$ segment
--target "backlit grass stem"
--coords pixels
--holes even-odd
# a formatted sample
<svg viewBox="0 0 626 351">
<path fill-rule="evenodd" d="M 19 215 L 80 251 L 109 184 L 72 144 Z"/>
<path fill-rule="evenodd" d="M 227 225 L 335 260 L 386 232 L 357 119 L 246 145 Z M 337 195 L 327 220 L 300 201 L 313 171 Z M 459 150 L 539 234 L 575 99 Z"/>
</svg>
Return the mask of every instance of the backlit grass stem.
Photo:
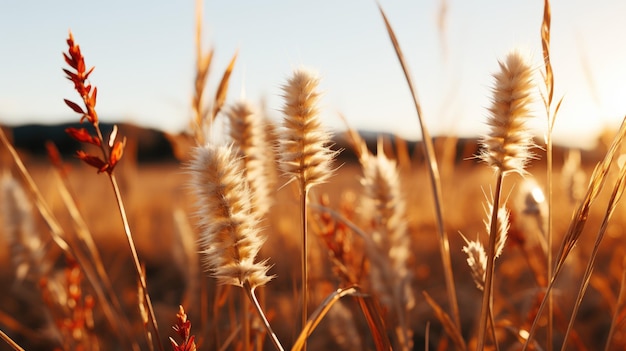
<svg viewBox="0 0 626 351">
<path fill-rule="evenodd" d="M 486 339 L 487 325 L 492 307 L 493 293 L 494 271 L 498 233 L 498 214 L 500 207 L 500 196 L 504 176 L 509 173 L 525 173 L 524 168 L 531 156 L 529 149 L 532 145 L 532 138 L 525 125 L 526 120 L 530 117 L 529 105 L 531 101 L 532 77 L 532 72 L 530 67 L 518 52 L 513 51 L 507 55 L 505 60 L 499 63 L 500 71 L 494 75 L 495 83 L 493 90 L 492 102 L 487 123 L 490 127 L 490 132 L 482 141 L 483 149 L 479 157 L 496 171 L 496 185 L 494 194 L 489 237 L 489 243 L 487 247 L 487 262 L 476 349 L 480 351 L 484 349 Z M 493 343 L 497 345 L 497 339 Z"/>
<path fill-rule="evenodd" d="M 106 172 L 109 178 L 123 224 L 125 235 L 131 251 L 132 260 L 140 284 L 150 321 L 157 342 L 158 350 L 163 350 L 153 306 L 148 292 L 146 280 L 139 259 L 118 184 L 113 170 L 122 157 L 125 144 L 125 139 L 121 141 L 116 141 L 117 128 L 115 126 L 108 140 L 104 138 L 99 125 L 99 119 L 96 110 L 97 88 L 92 86 L 88 79 L 95 67 L 87 68 L 80 48 L 75 42 L 71 31 L 67 40 L 68 52 L 63 54 L 65 61 L 72 69 L 63 69 L 67 79 L 73 82 L 74 88 L 81 98 L 84 105 L 83 107 L 69 100 L 65 100 L 66 105 L 75 112 L 81 114 L 81 123 L 86 120 L 93 128 L 95 136 L 84 128 L 77 129 L 69 128 L 65 131 L 74 139 L 85 144 L 92 144 L 98 146 L 102 153 L 101 157 L 89 154 L 81 150 L 76 153 L 77 157 L 87 164 L 97 169 L 98 173 Z"/>
<path fill-rule="evenodd" d="M 437 224 L 437 229 L 439 236 L 439 245 L 442 262 L 447 294 L 450 306 L 452 317 L 457 328 L 460 330 L 460 315 L 459 311 L 450 253 L 450 246 L 448 236 L 445 231 L 443 209 L 443 197 L 440 176 L 432 139 L 426 125 L 423 120 L 423 116 L 418 96 L 398 41 L 392 28 L 380 4 L 379 9 L 385 23 L 387 31 L 389 35 L 402 68 L 414 102 L 422 135 L 423 144 L 425 149 L 424 153 L 428 167 L 430 178 Z"/>
<path fill-rule="evenodd" d="M 336 153 L 330 149 L 330 134 L 323 129 L 318 113 L 317 103 L 320 95 L 317 90 L 319 79 L 316 74 L 305 69 L 296 69 L 283 88 L 285 103 L 283 108 L 284 120 L 284 132 L 280 141 L 279 159 L 281 168 L 285 175 L 297 182 L 300 198 L 300 208 L 302 247 L 301 251 L 302 285 L 302 328 L 306 323 L 308 315 L 307 311 L 308 297 L 308 268 L 307 264 L 308 250 L 307 219 L 307 202 L 309 191 L 313 186 L 323 183 L 332 175 L 333 171 L 331 165 Z"/>
</svg>

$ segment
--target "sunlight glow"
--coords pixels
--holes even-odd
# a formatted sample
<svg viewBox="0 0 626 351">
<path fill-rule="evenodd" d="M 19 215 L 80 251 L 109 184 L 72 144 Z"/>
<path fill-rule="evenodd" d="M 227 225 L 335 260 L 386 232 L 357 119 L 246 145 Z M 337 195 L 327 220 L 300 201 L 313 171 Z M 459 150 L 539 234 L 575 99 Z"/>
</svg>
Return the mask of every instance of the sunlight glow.
<svg viewBox="0 0 626 351">
<path fill-rule="evenodd" d="M 523 329 L 519 331 L 518 334 L 522 339 L 527 340 L 529 336 L 529 332 L 525 330 L 523 330 Z"/>
<path fill-rule="evenodd" d="M 541 188 L 537 186 L 531 190 L 531 195 L 533 199 L 536 203 L 542 203 L 545 201 L 545 197 L 543 192 Z"/>
</svg>

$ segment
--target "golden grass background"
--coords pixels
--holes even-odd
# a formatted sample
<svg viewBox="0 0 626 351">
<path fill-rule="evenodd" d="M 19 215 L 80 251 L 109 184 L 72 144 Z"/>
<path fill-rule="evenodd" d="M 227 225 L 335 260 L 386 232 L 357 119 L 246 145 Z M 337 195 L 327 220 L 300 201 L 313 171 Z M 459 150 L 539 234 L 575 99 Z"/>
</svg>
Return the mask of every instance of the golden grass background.
<svg viewBox="0 0 626 351">
<path fill-rule="evenodd" d="M 177 226 L 174 221 L 174 211 L 180 208 L 189 213 L 192 201 L 185 186 L 188 177 L 178 162 L 136 164 L 122 162 L 117 170 L 140 257 L 146 266 L 149 287 L 162 333 L 171 336 L 168 331 L 184 292 L 183 266 L 177 263 Z M 412 246 L 410 264 L 417 304 L 410 314 L 410 324 L 415 334 L 415 349 L 422 349 L 428 322 L 431 346 L 440 345 L 445 340 L 441 326 L 421 294 L 424 290 L 445 308 L 446 304 L 445 286 L 438 250 L 434 215 L 425 164 L 414 160 L 409 167 L 403 166 L 401 179 L 407 204 L 407 219 Z M 472 239 L 479 234 L 485 240 L 483 204 L 494 176 L 492 170 L 471 160 L 465 160 L 454 164 L 444 164 L 442 171 L 446 227 L 451 239 L 451 250 L 463 330 L 467 339 L 474 335 L 481 294 L 475 287 L 462 250 L 463 242 L 459 232 Z M 298 307 L 293 298 L 299 279 L 299 248 L 297 199 L 291 186 L 275 191 L 275 201 L 265 224 L 268 238 L 260 253 L 260 258 L 269 258 L 276 278 L 262 289 L 271 322 L 282 342 L 289 346 L 295 338 L 294 321 L 298 319 Z M 119 218 L 115 216 L 116 204 L 110 190 L 92 168 L 70 161 L 69 181 L 78 197 L 78 204 L 94 236 L 113 282 L 132 316 L 135 312 L 136 294 L 130 258 Z M 590 349 L 604 343 L 621 278 L 626 208 L 620 206 L 601 248 L 595 273 L 576 324 L 576 349 Z M 0 323 L 8 327 L 16 341 L 28 349 L 47 349 L 46 334 L 41 332 L 44 305 L 36 292 L 34 281 L 18 285 L 14 281 L 9 251 L 5 238 L 0 236 L 0 282 L 4 287 L 0 293 Z M 531 313 L 537 297 L 538 289 L 522 250 L 510 240 L 496 266 L 495 313 L 499 322 L 520 325 Z M 594 236 L 604 211 L 602 203 L 608 194 L 604 193 L 590 214 L 590 221 L 574 254 L 568 261 L 567 271 L 559 281 L 555 295 L 558 307 L 565 316 L 569 313 Z M 325 247 L 312 229 L 310 261 L 311 306 L 317 306 L 338 282 L 332 272 Z M 343 197 L 363 192 L 359 181 L 361 170 L 357 163 L 342 158 L 343 163 L 330 183 L 321 185 L 311 193 L 315 203 L 321 195 L 328 195 L 331 208 L 339 208 Z M 67 230 L 71 227 L 71 221 L 56 189 L 53 173 L 47 160 L 26 157 L 27 166 L 53 210 Z M 574 207 L 560 181 L 561 156 L 555 157 L 554 230 L 557 244 L 567 228 Z M 199 340 L 209 343 L 211 335 L 201 339 L 203 328 L 214 328 L 223 342 L 232 326 L 227 314 L 216 324 L 202 326 L 200 305 L 185 307 Z M 338 345 L 330 331 L 332 318 L 328 318 L 310 338 L 309 348 L 315 350 Z M 516 216 L 511 229 L 518 230 L 532 243 L 537 232 L 531 219 Z M 545 179 L 545 165 L 543 160 L 534 160 L 528 170 L 541 185 Z M 508 204 L 515 211 L 516 193 L 523 178 L 516 176 L 503 194 L 510 194 Z M 355 320 L 366 345 L 371 345 L 362 317 L 355 313 Z M 583 167 L 589 176 L 594 163 L 593 153 L 584 155 Z M 216 293 L 215 282 L 208 277 L 203 283 L 209 286 L 209 297 Z M 625 335 L 617 333 L 615 345 L 623 345 Z M 45 225 L 38 219 L 38 229 L 46 233 Z M 504 343 L 513 341 L 510 335 L 503 338 Z M 133 332 L 140 337 L 143 330 L 139 329 Z M 61 254 L 58 250 L 52 250 L 52 256 Z M 207 349 L 208 344 L 199 344 L 201 349 Z"/>
</svg>

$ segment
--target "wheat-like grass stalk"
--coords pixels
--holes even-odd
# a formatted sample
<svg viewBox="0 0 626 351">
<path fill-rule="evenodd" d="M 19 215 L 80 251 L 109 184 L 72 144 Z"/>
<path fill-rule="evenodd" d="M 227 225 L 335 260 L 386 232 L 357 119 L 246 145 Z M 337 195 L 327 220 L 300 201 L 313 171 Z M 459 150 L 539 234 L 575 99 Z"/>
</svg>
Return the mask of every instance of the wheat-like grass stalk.
<svg viewBox="0 0 626 351">
<path fill-rule="evenodd" d="M 323 128 L 318 112 L 318 102 L 320 94 L 318 91 L 319 79 L 314 72 L 301 68 L 294 71 L 283 88 L 285 103 L 282 110 L 284 115 L 283 126 L 284 131 L 279 141 L 279 165 L 284 174 L 292 180 L 296 180 L 300 194 L 301 227 L 302 243 L 301 255 L 302 281 L 302 328 L 306 323 L 307 318 L 308 290 L 308 266 L 307 262 L 308 250 L 307 219 L 307 202 L 308 194 L 311 188 L 328 180 L 333 172 L 331 165 L 336 153 L 330 149 L 330 134 Z"/>
<path fill-rule="evenodd" d="M 232 105 L 225 111 L 230 121 L 230 136 L 243 155 L 245 176 L 252 192 L 252 202 L 253 214 L 258 218 L 262 218 L 269 210 L 271 206 L 271 194 L 272 186 L 267 166 L 270 164 L 272 156 L 272 150 L 266 137 L 266 125 L 262 115 L 255 110 L 252 105 L 243 101 Z"/>
<path fill-rule="evenodd" d="M 478 156 L 496 171 L 496 183 L 493 201 L 489 232 L 489 243 L 487 247 L 487 263 L 477 341 L 477 350 L 483 350 L 486 340 L 487 324 L 490 314 L 492 301 L 493 279 L 499 227 L 498 215 L 500 208 L 500 197 L 503 179 L 506 174 L 513 172 L 524 174 L 524 169 L 531 156 L 530 149 L 532 145 L 532 138 L 524 123 L 530 116 L 529 106 L 531 102 L 532 78 L 532 70 L 520 53 L 513 51 L 508 54 L 504 61 L 500 62 L 500 71 L 494 75 L 495 80 L 492 101 L 487 122 L 490 127 L 490 133 L 482 139 L 483 151 Z M 498 340 L 493 340 L 496 345 Z"/>
<path fill-rule="evenodd" d="M 366 242 L 368 257 L 372 264 L 370 270 L 372 287 L 384 305 L 396 311 L 400 330 L 399 337 L 402 349 L 407 350 L 411 349 L 411 333 L 406 324 L 407 320 L 407 313 L 414 305 L 414 298 L 410 283 L 411 278 L 407 262 L 410 256 L 410 238 L 407 232 L 406 213 L 406 203 L 401 194 L 401 184 L 396 162 L 387 158 L 380 143 L 376 156 L 366 154 L 361 160 L 364 174 L 361 182 L 365 190 L 364 213 L 373 214 L 372 240 Z"/>
<path fill-rule="evenodd" d="M 243 175 L 244 171 L 242 161 L 232 146 L 215 146 L 208 143 L 205 147 L 196 147 L 189 169 L 191 176 L 190 186 L 196 197 L 197 216 L 201 233 L 199 239 L 202 257 L 205 266 L 220 283 L 241 286 L 247 281 L 253 288 L 264 285 L 272 278 L 267 275 L 269 267 L 264 263 L 254 262 L 264 240 L 259 233 L 258 222 L 252 214 L 252 209 L 250 191 Z"/>
<path fill-rule="evenodd" d="M 553 271 L 553 255 L 552 251 L 553 237 L 553 132 L 557 114 L 563 99 L 561 98 L 553 110 L 554 82 L 554 78 L 553 69 L 551 63 L 550 43 L 551 31 L 551 8 L 549 0 L 544 0 L 544 9 L 541 27 L 541 40 L 544 63 L 544 85 L 546 90 L 546 94 L 542 96 L 546 111 L 547 121 L 548 126 L 546 136 L 546 164 L 548 195 L 547 202 L 548 206 L 547 221 L 547 231 L 546 235 L 547 245 L 547 264 L 548 280 L 552 279 Z M 553 337 L 553 302 L 551 293 L 548 293 L 548 301 L 549 307 L 548 314 L 548 337 L 547 350 L 552 351 L 551 341 Z"/>
<path fill-rule="evenodd" d="M 258 219 L 252 214 L 251 194 L 244 176 L 243 162 L 231 144 L 219 146 L 208 144 L 194 150 L 192 160 L 189 166 L 191 191 L 195 192 L 198 223 L 200 230 L 199 243 L 201 247 L 201 257 L 207 270 L 221 284 L 241 286 L 261 318 L 275 347 L 282 351 L 282 347 L 271 328 L 254 294 L 255 289 L 265 284 L 273 278 L 267 275 L 269 268 L 266 261 L 256 262 L 256 257 L 265 239 L 261 236 Z M 245 345 L 250 340 L 244 340 Z"/>
<path fill-rule="evenodd" d="M 204 97 L 205 89 L 214 53 L 213 48 L 204 53 L 202 42 L 203 6 L 203 0 L 196 0 L 195 16 L 196 14 L 195 38 L 196 60 L 195 71 L 194 88 L 192 100 L 192 105 L 193 117 L 191 121 L 191 128 L 195 133 L 196 142 L 203 143 L 205 138 L 204 132 L 206 119 L 209 111 L 205 106 Z"/>
<path fill-rule="evenodd" d="M 589 284 L 592 275 L 600 245 L 603 239 L 611 219 L 617 208 L 617 205 L 623 194 L 626 186 L 626 167 L 621 167 L 619 174 L 618 179 L 614 187 L 608 202 L 600 228 L 597 233 L 595 242 L 585 269 L 582 280 L 568 325 L 565 333 L 561 351 L 565 351 L 568 341 L 568 337 L 573 327 L 579 309 L 582 303 L 582 300 Z"/>
<path fill-rule="evenodd" d="M 544 309 L 548 299 L 547 298 L 555 283 L 556 279 L 561 272 L 567 258 L 576 245 L 589 218 L 589 213 L 592 205 L 603 188 L 616 153 L 626 136 L 626 116 L 622 121 L 619 129 L 602 161 L 597 164 L 591 176 L 585 196 L 573 214 L 567 231 L 562 240 L 554 265 L 552 278 L 549 283 L 546 289 L 546 294 L 539 307 L 535 318 L 531 326 L 522 350 L 526 350 L 533 338 L 537 328 L 539 319 Z"/>
</svg>

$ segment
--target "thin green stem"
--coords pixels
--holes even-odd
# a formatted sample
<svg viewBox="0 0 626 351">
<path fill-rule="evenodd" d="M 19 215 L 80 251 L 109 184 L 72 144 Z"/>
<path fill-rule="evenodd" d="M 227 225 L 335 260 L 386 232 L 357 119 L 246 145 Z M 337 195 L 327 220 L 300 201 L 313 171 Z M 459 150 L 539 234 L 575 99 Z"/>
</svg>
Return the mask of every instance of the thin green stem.
<svg viewBox="0 0 626 351">
<path fill-rule="evenodd" d="M 479 325 L 476 351 L 482 351 L 485 345 L 489 318 L 492 305 L 493 283 L 495 260 L 495 246 L 498 233 L 498 214 L 501 190 L 504 176 L 503 172 L 498 169 L 496 176 L 497 177 L 491 217 L 491 224 L 489 236 L 489 241 L 487 249 L 487 264 L 481 311 L 479 319 Z M 497 344 L 497 340 L 493 340 L 494 344 Z"/>
</svg>

